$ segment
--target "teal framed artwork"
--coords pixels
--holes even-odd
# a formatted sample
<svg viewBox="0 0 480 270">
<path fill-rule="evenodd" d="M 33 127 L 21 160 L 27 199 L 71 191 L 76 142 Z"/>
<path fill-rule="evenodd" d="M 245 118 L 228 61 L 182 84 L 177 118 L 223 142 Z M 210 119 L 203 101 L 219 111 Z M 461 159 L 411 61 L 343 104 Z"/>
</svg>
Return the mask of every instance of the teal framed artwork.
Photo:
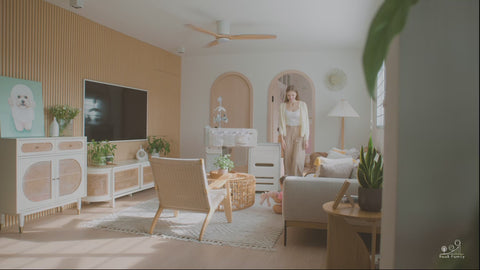
<svg viewBox="0 0 480 270">
<path fill-rule="evenodd" d="M 45 136 L 44 125 L 44 113 L 42 91 L 42 84 L 39 82 L 1 76 L 0 77 L 0 134 L 2 138 L 11 137 L 41 137 Z"/>
</svg>

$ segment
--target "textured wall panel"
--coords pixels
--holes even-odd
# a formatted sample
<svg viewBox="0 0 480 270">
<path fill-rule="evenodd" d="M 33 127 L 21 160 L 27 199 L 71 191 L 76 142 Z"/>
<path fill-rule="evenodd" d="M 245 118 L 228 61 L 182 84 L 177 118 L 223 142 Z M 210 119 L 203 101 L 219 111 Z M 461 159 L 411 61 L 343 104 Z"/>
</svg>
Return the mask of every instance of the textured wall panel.
<svg viewBox="0 0 480 270">
<path fill-rule="evenodd" d="M 173 141 L 171 156 L 179 156 L 180 118 L 180 101 L 181 61 L 180 57 L 96 23 L 69 11 L 40 0 L 0 0 L 0 75 L 4 76 L 41 82 L 43 90 L 43 102 L 45 108 L 58 104 L 66 104 L 83 109 L 83 80 L 88 79 L 148 90 L 148 135 L 164 135 Z M 142 142 L 119 143 L 116 160 L 134 159 L 137 150 Z M 73 124 L 73 135 L 78 136 L 82 135 L 83 115 L 75 117 Z M 48 137 L 49 125 L 52 117 L 45 113 L 45 130 Z"/>
</svg>

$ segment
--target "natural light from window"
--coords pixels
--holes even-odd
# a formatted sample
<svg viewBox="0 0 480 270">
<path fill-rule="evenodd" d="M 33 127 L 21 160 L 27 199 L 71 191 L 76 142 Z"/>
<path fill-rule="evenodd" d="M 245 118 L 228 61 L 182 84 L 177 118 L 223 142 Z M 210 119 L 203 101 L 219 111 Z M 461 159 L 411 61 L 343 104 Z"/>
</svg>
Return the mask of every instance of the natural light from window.
<svg viewBox="0 0 480 270">
<path fill-rule="evenodd" d="M 385 86 L 385 63 L 383 63 L 377 75 L 376 86 L 376 126 L 379 127 L 384 127 L 384 108 Z"/>
</svg>

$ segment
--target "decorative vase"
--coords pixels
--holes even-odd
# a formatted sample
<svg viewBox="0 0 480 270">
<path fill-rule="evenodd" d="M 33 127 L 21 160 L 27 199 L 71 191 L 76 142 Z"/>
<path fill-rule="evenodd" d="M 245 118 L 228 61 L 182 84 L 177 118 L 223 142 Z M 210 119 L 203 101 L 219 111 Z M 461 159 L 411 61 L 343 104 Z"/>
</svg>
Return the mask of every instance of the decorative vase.
<svg viewBox="0 0 480 270">
<path fill-rule="evenodd" d="M 218 169 L 218 171 L 219 175 L 223 175 L 228 173 L 228 169 L 220 169 L 222 168 Z"/>
<path fill-rule="evenodd" d="M 55 137 L 59 136 L 59 125 L 56 119 L 56 117 L 54 117 L 54 118 L 50 125 L 50 135 L 51 137 Z"/>
<path fill-rule="evenodd" d="M 378 189 L 359 187 L 358 190 L 358 203 L 361 210 L 372 212 L 378 212 L 381 210 L 382 204 L 382 188 L 378 188 Z"/>
<path fill-rule="evenodd" d="M 59 135 L 62 136 L 73 136 L 73 128 L 71 124 L 72 121 L 70 120 L 61 119 L 58 121 L 59 127 Z"/>
<path fill-rule="evenodd" d="M 154 150 L 151 154 L 152 157 L 160 157 L 160 156 L 159 152 L 158 152 Z"/>
</svg>

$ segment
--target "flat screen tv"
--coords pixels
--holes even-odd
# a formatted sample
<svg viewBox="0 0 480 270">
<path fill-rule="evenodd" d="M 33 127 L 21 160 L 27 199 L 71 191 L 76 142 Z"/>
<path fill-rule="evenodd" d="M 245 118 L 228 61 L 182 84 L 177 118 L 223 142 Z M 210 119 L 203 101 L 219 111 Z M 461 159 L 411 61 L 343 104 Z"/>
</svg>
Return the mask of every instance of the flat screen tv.
<svg viewBox="0 0 480 270">
<path fill-rule="evenodd" d="M 107 140 L 111 141 L 128 140 L 142 140 L 146 139 L 147 131 L 147 91 L 139 89 L 89 80 L 84 80 L 84 134 L 89 142 L 93 140 L 98 141 Z"/>
</svg>

